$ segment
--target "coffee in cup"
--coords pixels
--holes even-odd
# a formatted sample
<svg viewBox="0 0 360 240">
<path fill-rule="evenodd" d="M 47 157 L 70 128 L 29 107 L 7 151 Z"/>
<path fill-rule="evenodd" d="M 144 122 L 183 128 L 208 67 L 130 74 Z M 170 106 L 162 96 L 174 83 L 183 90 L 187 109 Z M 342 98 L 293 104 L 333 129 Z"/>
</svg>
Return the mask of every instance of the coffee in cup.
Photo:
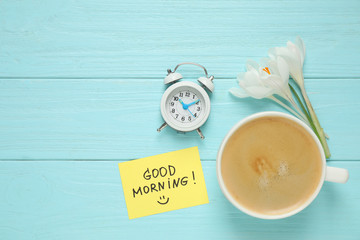
<svg viewBox="0 0 360 240">
<path fill-rule="evenodd" d="M 219 183 L 224 193 L 233 204 L 251 215 L 264 218 L 279 218 L 291 215 L 307 206 L 318 193 L 325 178 L 325 157 L 320 143 L 312 130 L 299 120 L 287 114 L 274 112 L 265 112 L 247 118 L 236 125 L 225 138 L 220 148 L 217 161 L 217 168 Z"/>
</svg>

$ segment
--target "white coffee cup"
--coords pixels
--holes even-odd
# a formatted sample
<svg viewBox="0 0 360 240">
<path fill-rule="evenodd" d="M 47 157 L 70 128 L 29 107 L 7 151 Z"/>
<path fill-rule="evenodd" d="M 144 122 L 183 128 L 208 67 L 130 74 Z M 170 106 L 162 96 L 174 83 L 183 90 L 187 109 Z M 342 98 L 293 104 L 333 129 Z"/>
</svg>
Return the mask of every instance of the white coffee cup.
<svg viewBox="0 0 360 240">
<path fill-rule="evenodd" d="M 291 115 L 285 113 L 279 112 L 261 112 L 249 116 L 240 121 L 232 127 L 223 140 L 220 147 L 218 152 L 216 165 L 217 171 L 217 176 L 220 187 L 223 193 L 228 200 L 236 207 L 240 210 L 247 214 L 257 218 L 266 219 L 279 219 L 288 217 L 293 215 L 301 211 L 307 207 L 316 197 L 320 191 L 323 185 L 324 181 L 328 181 L 340 183 L 346 183 L 349 177 L 348 170 L 345 169 L 326 166 L 326 160 L 324 152 L 321 144 L 319 140 L 315 134 L 310 127 L 308 127 L 305 123 Z M 322 165 L 322 171 L 321 178 L 317 187 L 313 194 L 300 206 L 293 210 L 289 212 L 283 214 L 275 215 L 271 215 L 261 214 L 253 211 L 247 208 L 233 198 L 229 192 L 224 182 L 223 177 L 221 171 L 221 164 L 223 151 L 225 146 L 229 139 L 236 130 L 246 123 L 262 117 L 282 117 L 290 120 L 301 126 L 305 130 L 310 134 L 315 141 L 318 147 L 319 151 L 321 155 Z"/>
</svg>

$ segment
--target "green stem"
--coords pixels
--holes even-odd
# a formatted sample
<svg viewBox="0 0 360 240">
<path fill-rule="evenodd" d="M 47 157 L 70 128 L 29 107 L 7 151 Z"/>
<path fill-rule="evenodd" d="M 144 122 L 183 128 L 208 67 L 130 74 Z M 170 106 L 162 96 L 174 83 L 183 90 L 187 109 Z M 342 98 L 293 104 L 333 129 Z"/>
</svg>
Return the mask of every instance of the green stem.
<svg viewBox="0 0 360 240">
<path fill-rule="evenodd" d="M 296 91 L 290 83 L 289 84 L 290 90 L 291 90 L 296 99 L 300 105 L 301 108 L 309 122 L 311 122 L 311 119 L 308 113 L 299 97 Z"/>
<path fill-rule="evenodd" d="M 305 107 L 300 99 L 300 98 L 296 91 L 293 87 L 293 86 L 289 84 L 289 86 L 292 92 L 299 104 L 301 108 L 304 113 L 310 124 L 310 126 L 319 139 L 320 141 L 320 137 L 318 132 Z"/>
<path fill-rule="evenodd" d="M 293 78 L 296 85 L 300 90 L 301 92 L 301 89 L 304 89 L 305 92 L 304 81 L 304 79 L 302 73 L 300 77 L 299 76 L 300 81 L 295 80 L 295 79 L 291 74 L 292 79 Z M 309 110 L 307 106 L 305 105 L 307 110 L 306 111 L 308 119 L 311 118 L 308 113 Z M 326 133 L 325 131 L 324 134 L 327 140 L 328 138 L 329 140 L 329 136 Z M 305 100 L 303 95 L 304 94 L 300 95 L 303 101 L 305 102 Z M 299 101 L 300 103 L 300 100 Z M 301 102 L 302 104 L 302 101 Z M 320 140 L 320 137 L 319 138 Z"/>
<path fill-rule="evenodd" d="M 304 85 L 302 85 L 301 87 L 300 85 L 301 92 L 305 101 L 307 108 L 311 117 L 313 123 L 319 135 L 319 139 L 323 147 L 326 157 L 327 158 L 329 158 L 331 155 L 326 139 L 324 131 L 320 124 L 320 123 L 314 110 L 306 92 Z"/>
<path fill-rule="evenodd" d="M 267 97 L 280 105 L 286 109 L 300 119 L 306 122 L 306 120 L 296 112 L 288 106 L 275 97 L 273 96 L 271 96 Z"/>
<path fill-rule="evenodd" d="M 304 114 L 295 102 L 291 94 L 290 88 L 288 92 L 286 90 L 285 98 L 283 99 L 286 99 L 292 106 L 302 118 L 300 118 L 310 126 L 310 124 L 306 118 L 305 114 Z"/>
</svg>

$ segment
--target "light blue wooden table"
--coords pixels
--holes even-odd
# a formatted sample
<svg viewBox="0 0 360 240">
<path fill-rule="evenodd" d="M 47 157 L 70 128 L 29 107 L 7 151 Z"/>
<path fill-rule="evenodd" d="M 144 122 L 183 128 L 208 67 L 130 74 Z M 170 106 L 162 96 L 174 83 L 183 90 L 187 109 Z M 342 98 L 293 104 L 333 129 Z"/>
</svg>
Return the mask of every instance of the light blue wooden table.
<svg viewBox="0 0 360 240">
<path fill-rule="evenodd" d="M 0 240 L 27 239 L 250 239 L 327 239 L 360 239 L 360 127 L 360 0 L 339 1 L 228 1 L 62 0 L 56 1 L 22 0 L 0 0 Z M 303 36 L 307 49 L 304 72 L 308 92 L 321 122 L 331 139 L 329 143 L 332 155 L 328 165 L 349 168 L 350 180 L 346 185 L 326 183 L 319 196 L 306 210 L 288 219 L 269 221 L 252 218 L 236 210 L 222 195 L 216 179 L 215 160 L 218 147 L 226 132 L 239 120 L 252 113 L 268 110 L 284 111 L 270 101 L 241 100 L 230 97 L 228 89 L 234 86 L 237 73 L 244 70 L 245 61 L 250 58 L 257 60 L 266 55 L 268 47 L 284 45 L 287 40 L 294 40 L 297 35 Z M 132 220 L 128 219 L 117 163 L 129 160 L 185 148 L 199 146 L 210 203 L 204 205 Z M 202 129 L 206 139 L 202 142 L 196 133 L 178 134 L 168 128 L 159 134 L 156 130 L 162 122 L 159 109 L 159 102 L 165 87 L 162 82 L 167 70 L 182 61 L 194 61 L 205 65 L 215 77 L 215 92 L 212 96 L 212 112 L 206 126 Z M 186 67 L 182 69 L 186 79 L 197 78 L 201 73 L 200 69 Z"/>
</svg>

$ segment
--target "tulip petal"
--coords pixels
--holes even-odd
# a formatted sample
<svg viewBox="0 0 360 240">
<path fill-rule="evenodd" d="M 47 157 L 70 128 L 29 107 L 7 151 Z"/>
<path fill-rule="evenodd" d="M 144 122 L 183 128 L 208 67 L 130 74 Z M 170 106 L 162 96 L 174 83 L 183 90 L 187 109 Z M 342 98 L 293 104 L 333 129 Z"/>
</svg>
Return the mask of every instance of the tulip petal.
<svg viewBox="0 0 360 240">
<path fill-rule="evenodd" d="M 250 96 L 254 98 L 259 99 L 265 98 L 270 96 L 273 95 L 274 92 L 273 89 L 265 87 L 253 86 L 251 87 L 247 87 L 249 88 L 244 89 Z"/>
<path fill-rule="evenodd" d="M 276 58 L 276 54 L 277 56 L 276 51 L 276 47 L 272 47 L 274 48 L 270 48 L 268 51 L 268 55 L 271 56 L 269 57 L 273 59 Z"/>
<path fill-rule="evenodd" d="M 243 79 L 238 81 L 240 86 L 240 81 L 246 87 L 254 85 L 261 85 L 260 77 L 258 72 L 254 70 L 252 70 L 247 72 L 243 75 Z"/>
<path fill-rule="evenodd" d="M 273 76 L 269 76 L 264 82 L 264 86 L 266 86 L 268 88 L 274 89 L 275 92 L 277 92 L 282 89 L 284 84 L 282 78 L 279 76 L 271 75 Z"/>
<path fill-rule="evenodd" d="M 247 59 L 246 66 L 247 70 L 250 71 L 253 69 L 257 71 L 258 71 L 260 67 L 258 63 L 250 59 L 248 61 Z"/>
<path fill-rule="evenodd" d="M 279 73 L 283 81 L 287 84 L 288 84 L 289 74 L 289 67 L 285 60 L 281 57 L 278 57 L 277 60 Z"/>
<path fill-rule="evenodd" d="M 245 75 L 245 74 L 246 73 L 242 72 L 238 74 L 237 78 L 237 82 L 238 82 L 244 79 Z"/>
<path fill-rule="evenodd" d="M 289 68 L 289 71 L 292 76 L 296 78 L 300 78 L 298 77 L 301 76 L 302 72 L 301 57 L 299 49 L 292 43 L 290 42 L 289 41 L 287 47 L 280 47 L 275 49 L 276 53 L 276 55 L 282 57 L 286 62 Z"/>
<path fill-rule="evenodd" d="M 234 88 L 232 88 L 228 91 L 234 96 L 240 98 L 245 98 L 250 96 L 243 90 L 242 89 L 233 87 Z"/>
<path fill-rule="evenodd" d="M 298 36 L 297 36 L 295 41 L 295 45 L 298 47 L 301 54 L 301 66 L 303 66 L 305 56 L 305 52 L 306 50 L 305 45 L 302 39 Z"/>
<path fill-rule="evenodd" d="M 279 73 L 277 63 L 275 59 L 276 59 L 276 57 L 273 59 L 269 58 L 265 58 L 261 59 L 261 62 L 263 66 L 267 66 L 269 68 L 272 75 L 279 75 Z M 267 75 L 266 77 L 268 77 Z"/>
<path fill-rule="evenodd" d="M 288 40 L 287 46 L 288 48 L 292 53 L 295 59 L 296 60 L 298 61 L 301 66 L 302 57 L 301 55 L 303 55 L 300 53 L 300 49 L 293 43 L 289 41 Z"/>
</svg>

